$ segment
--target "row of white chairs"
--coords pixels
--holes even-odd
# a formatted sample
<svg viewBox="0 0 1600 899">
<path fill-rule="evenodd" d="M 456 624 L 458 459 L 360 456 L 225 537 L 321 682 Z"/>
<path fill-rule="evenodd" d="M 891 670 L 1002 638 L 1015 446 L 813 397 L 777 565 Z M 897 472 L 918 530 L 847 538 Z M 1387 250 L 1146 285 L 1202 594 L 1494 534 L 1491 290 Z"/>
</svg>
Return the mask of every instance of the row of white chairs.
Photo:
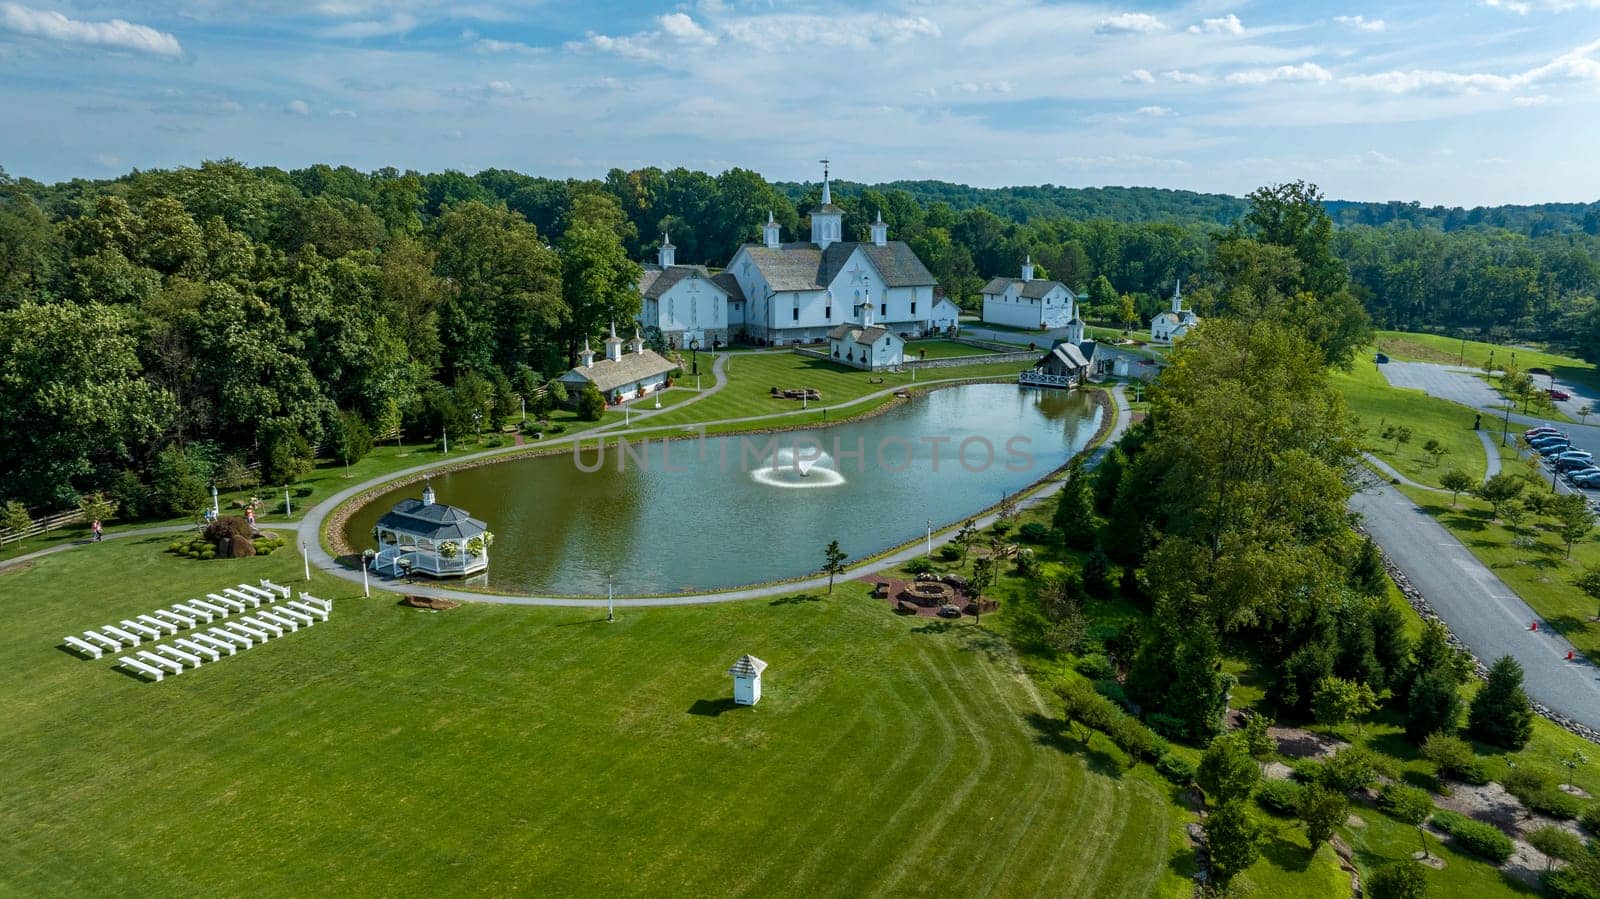
<svg viewBox="0 0 1600 899">
<path fill-rule="evenodd" d="M 151 651 L 142 650 L 134 655 L 118 658 L 121 666 L 159 682 L 168 674 L 180 674 L 188 668 L 198 667 L 208 661 L 218 662 L 224 654 L 231 656 L 240 651 L 313 625 L 318 620 L 327 621 L 332 609 L 331 603 L 302 592 L 299 599 L 274 608 L 269 608 L 157 646 Z"/>
<path fill-rule="evenodd" d="M 123 646 L 136 647 L 144 640 L 155 641 L 166 635 L 174 635 L 180 630 L 189 630 L 223 617 L 281 599 L 289 599 L 291 589 L 263 579 L 258 586 L 243 584 L 209 595 L 203 600 L 192 599 L 155 612 L 94 630 L 85 631 L 81 636 L 66 636 L 62 642 L 87 658 L 100 659 L 105 651 L 119 651 Z"/>
</svg>

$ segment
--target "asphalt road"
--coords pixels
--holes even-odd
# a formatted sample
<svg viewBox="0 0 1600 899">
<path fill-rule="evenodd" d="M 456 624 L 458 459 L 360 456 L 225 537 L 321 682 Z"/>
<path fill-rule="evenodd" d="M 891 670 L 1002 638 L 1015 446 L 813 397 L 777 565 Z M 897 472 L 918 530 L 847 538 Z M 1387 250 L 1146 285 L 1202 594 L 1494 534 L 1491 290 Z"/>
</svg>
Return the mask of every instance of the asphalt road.
<svg viewBox="0 0 1600 899">
<path fill-rule="evenodd" d="M 1375 483 L 1352 497 L 1350 507 L 1361 514 L 1370 533 L 1449 627 L 1486 664 L 1508 654 L 1520 662 L 1525 672 L 1525 688 L 1531 698 L 1589 727 L 1600 729 L 1600 669 L 1584 661 L 1565 661 L 1572 646 L 1543 621 L 1537 633 L 1529 627 L 1539 616 L 1456 538 L 1402 494 L 1385 483 Z"/>
</svg>

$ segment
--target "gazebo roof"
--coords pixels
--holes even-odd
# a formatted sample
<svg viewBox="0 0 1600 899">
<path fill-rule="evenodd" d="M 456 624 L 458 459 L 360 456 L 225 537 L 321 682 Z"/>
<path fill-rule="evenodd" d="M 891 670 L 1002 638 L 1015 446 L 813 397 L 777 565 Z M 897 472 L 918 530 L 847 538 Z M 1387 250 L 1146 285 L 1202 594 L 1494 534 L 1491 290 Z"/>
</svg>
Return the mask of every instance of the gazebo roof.
<svg viewBox="0 0 1600 899">
<path fill-rule="evenodd" d="M 431 540 L 469 539 L 486 533 L 487 525 L 483 522 L 473 518 L 463 509 L 439 503 L 426 504 L 417 499 L 404 499 L 378 520 L 377 527 Z"/>
<path fill-rule="evenodd" d="M 759 676 L 767 666 L 766 662 L 751 655 L 747 654 L 740 657 L 729 670 L 730 675 L 741 676 Z"/>
</svg>

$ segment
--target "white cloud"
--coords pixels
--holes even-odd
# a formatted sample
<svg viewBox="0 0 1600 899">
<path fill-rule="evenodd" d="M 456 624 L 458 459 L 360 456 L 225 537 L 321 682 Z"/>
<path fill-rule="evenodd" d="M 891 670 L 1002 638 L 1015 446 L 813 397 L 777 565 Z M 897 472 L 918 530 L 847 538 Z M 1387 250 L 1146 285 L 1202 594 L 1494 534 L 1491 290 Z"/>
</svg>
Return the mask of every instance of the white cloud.
<svg viewBox="0 0 1600 899">
<path fill-rule="evenodd" d="M 1162 77 L 1167 79 L 1176 83 L 1189 84 L 1195 84 L 1204 83 L 1210 80 L 1209 77 L 1199 73 L 1189 72 L 1178 70 L 1169 70 L 1162 73 Z"/>
<path fill-rule="evenodd" d="M 120 157 L 114 154 L 106 153 L 98 153 L 95 157 L 96 161 L 108 168 L 120 168 L 122 161 Z"/>
<path fill-rule="evenodd" d="M 398 12 L 386 20 L 372 20 L 348 22 L 324 29 L 322 33 L 327 37 L 349 39 L 362 39 L 407 33 L 417 26 L 417 20 L 413 15 L 403 12 Z"/>
<path fill-rule="evenodd" d="M 1484 5 L 1491 8 L 1501 9 L 1521 15 L 1526 15 L 1531 9 L 1531 4 L 1522 0 L 1483 0 Z"/>
<path fill-rule="evenodd" d="M 91 22 L 72 19 L 54 11 L 38 10 L 14 3 L 2 3 L 0 7 L 0 27 L 13 32 L 59 42 L 107 47 L 166 56 L 180 56 L 184 51 L 174 35 L 146 26 L 133 24 L 119 18 L 104 22 Z"/>
<path fill-rule="evenodd" d="M 717 38 L 702 27 L 686 14 L 680 12 L 661 16 L 657 19 L 664 33 L 682 43 L 709 46 L 717 43 Z"/>
<path fill-rule="evenodd" d="M 1323 83 L 1333 80 L 1333 74 L 1316 63 L 1307 62 L 1297 65 L 1287 65 L 1269 69 L 1248 70 L 1229 74 L 1225 79 L 1228 83 L 1253 85 L 1274 82 L 1308 82 Z"/>
<path fill-rule="evenodd" d="M 473 46 L 474 51 L 483 54 L 496 54 L 509 53 L 532 54 L 544 52 L 542 48 L 531 46 L 524 43 L 484 38 L 476 40 Z"/>
<path fill-rule="evenodd" d="M 1097 33 L 1106 34 L 1133 33 L 1153 33 L 1166 30 L 1167 26 L 1153 15 L 1142 13 L 1121 13 L 1103 19 L 1095 29 Z"/>
<path fill-rule="evenodd" d="M 1165 117 L 1175 115 L 1174 111 L 1171 108 L 1155 105 L 1141 107 L 1136 110 L 1136 115 L 1147 117 Z"/>
<path fill-rule="evenodd" d="M 1528 108 L 1548 105 L 1555 101 L 1550 96 L 1543 94 L 1538 95 L 1520 96 L 1512 98 L 1512 102 L 1515 106 Z"/>
<path fill-rule="evenodd" d="M 311 109 L 308 103 L 303 100 L 297 99 L 289 102 L 284 106 L 285 111 L 291 114 L 301 116 L 306 116 L 311 113 Z"/>
<path fill-rule="evenodd" d="M 564 45 L 567 50 L 578 51 L 590 49 L 613 54 L 627 58 L 643 60 L 657 60 L 662 55 L 651 46 L 651 42 L 646 39 L 630 37 L 616 37 L 590 32 L 583 41 L 570 41 Z"/>
<path fill-rule="evenodd" d="M 1147 84 L 1155 82 L 1154 76 L 1146 69 L 1135 69 L 1123 77 L 1122 81 L 1125 83 L 1140 83 Z"/>
<path fill-rule="evenodd" d="M 1593 58 L 1600 47 L 1600 41 L 1595 41 L 1562 54 L 1546 64 L 1513 74 L 1479 73 L 1463 73 L 1434 70 L 1399 70 L 1346 77 L 1343 81 L 1353 86 L 1396 94 L 1430 91 L 1453 93 L 1509 92 L 1541 84 L 1568 82 L 1600 82 L 1600 61 Z"/>
<path fill-rule="evenodd" d="M 357 118 L 357 113 L 352 110 L 344 109 L 333 109 L 328 112 L 328 117 L 341 118 Z"/>
<path fill-rule="evenodd" d="M 502 80 L 494 80 L 489 82 L 485 85 L 485 89 L 491 93 L 504 96 L 514 95 L 517 89 L 509 82 Z"/>
<path fill-rule="evenodd" d="M 980 82 L 974 81 L 959 82 L 951 85 L 951 90 L 957 93 L 970 95 L 985 94 L 1008 94 L 1012 92 L 1013 88 L 1010 82 L 1002 80 L 993 82 L 987 81 Z"/>
<path fill-rule="evenodd" d="M 1058 158 L 1056 162 L 1062 166 L 1086 170 L 1103 169 L 1143 169 L 1186 170 L 1192 167 L 1188 162 L 1180 159 L 1154 157 L 1138 154 L 1120 154 L 1116 155 L 1084 156 L 1066 156 Z"/>
<path fill-rule="evenodd" d="M 1200 24 L 1191 26 L 1187 29 L 1190 33 L 1199 34 L 1223 34 L 1238 35 L 1244 33 L 1244 26 L 1237 15 L 1231 13 L 1222 17 L 1204 19 Z"/>
<path fill-rule="evenodd" d="M 1368 19 L 1363 15 L 1347 15 L 1335 16 L 1334 22 L 1360 30 L 1371 32 L 1381 32 L 1385 30 L 1388 24 L 1382 19 Z"/>
</svg>

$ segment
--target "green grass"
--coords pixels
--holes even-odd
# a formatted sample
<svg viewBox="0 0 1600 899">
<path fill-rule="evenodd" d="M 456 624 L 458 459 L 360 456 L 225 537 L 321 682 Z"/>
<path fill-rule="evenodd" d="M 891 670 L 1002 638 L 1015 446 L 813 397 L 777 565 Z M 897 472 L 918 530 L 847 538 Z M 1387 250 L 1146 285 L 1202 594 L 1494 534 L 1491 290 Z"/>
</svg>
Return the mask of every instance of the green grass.
<svg viewBox="0 0 1600 899">
<path fill-rule="evenodd" d="M 1480 482 L 1486 472 L 1486 454 L 1480 439 L 1472 428 L 1475 412 L 1461 405 L 1431 396 L 1422 391 L 1397 388 L 1390 385 L 1368 358 L 1357 360 L 1350 372 L 1333 371 L 1331 384 L 1341 392 L 1365 431 L 1364 447 L 1414 481 L 1436 487 L 1442 473 L 1457 468 Z M 1397 453 L 1395 441 L 1380 438 L 1387 426 L 1407 426 L 1413 431 L 1409 443 L 1401 444 Z M 1423 447 L 1430 438 L 1450 450 L 1437 465 Z M 1485 418 L 1484 427 L 1488 429 L 1493 424 Z"/>
<path fill-rule="evenodd" d="M 337 602 L 332 621 L 151 685 L 56 649 L 60 636 L 244 580 L 295 581 L 297 555 L 202 563 L 162 555 L 163 539 L 130 539 L 55 555 L 0 577 L 0 652 L 14 669 L 0 689 L 8 737 L 1 742 L 0 832 L 8 845 L 0 893 L 31 893 L 446 894 L 462 888 L 548 894 L 868 894 L 1185 895 L 1174 835 L 1181 825 L 1163 789 L 1149 778 L 1057 748 L 1052 721 L 995 629 L 897 618 L 849 582 L 832 595 L 681 609 L 625 610 L 609 625 L 593 611 L 470 605 L 443 614 L 412 610 L 317 572 L 313 591 Z M 769 661 L 761 705 L 732 709 L 727 666 L 743 651 Z"/>
<path fill-rule="evenodd" d="M 1550 371 L 1560 380 L 1583 384 L 1600 390 L 1600 374 L 1595 365 L 1572 357 L 1522 346 L 1502 346 L 1474 341 L 1467 341 L 1436 335 L 1380 330 L 1376 335 L 1377 348 L 1395 360 L 1430 362 L 1453 365 L 1460 364 L 1482 369 L 1493 351 L 1496 368 L 1514 353 L 1518 365 L 1524 370 L 1537 367 Z"/>
<path fill-rule="evenodd" d="M 994 354 L 996 351 L 947 339 L 930 339 L 907 342 L 905 349 L 905 359 L 912 360 L 920 358 L 935 359 L 990 355 Z"/>
</svg>

